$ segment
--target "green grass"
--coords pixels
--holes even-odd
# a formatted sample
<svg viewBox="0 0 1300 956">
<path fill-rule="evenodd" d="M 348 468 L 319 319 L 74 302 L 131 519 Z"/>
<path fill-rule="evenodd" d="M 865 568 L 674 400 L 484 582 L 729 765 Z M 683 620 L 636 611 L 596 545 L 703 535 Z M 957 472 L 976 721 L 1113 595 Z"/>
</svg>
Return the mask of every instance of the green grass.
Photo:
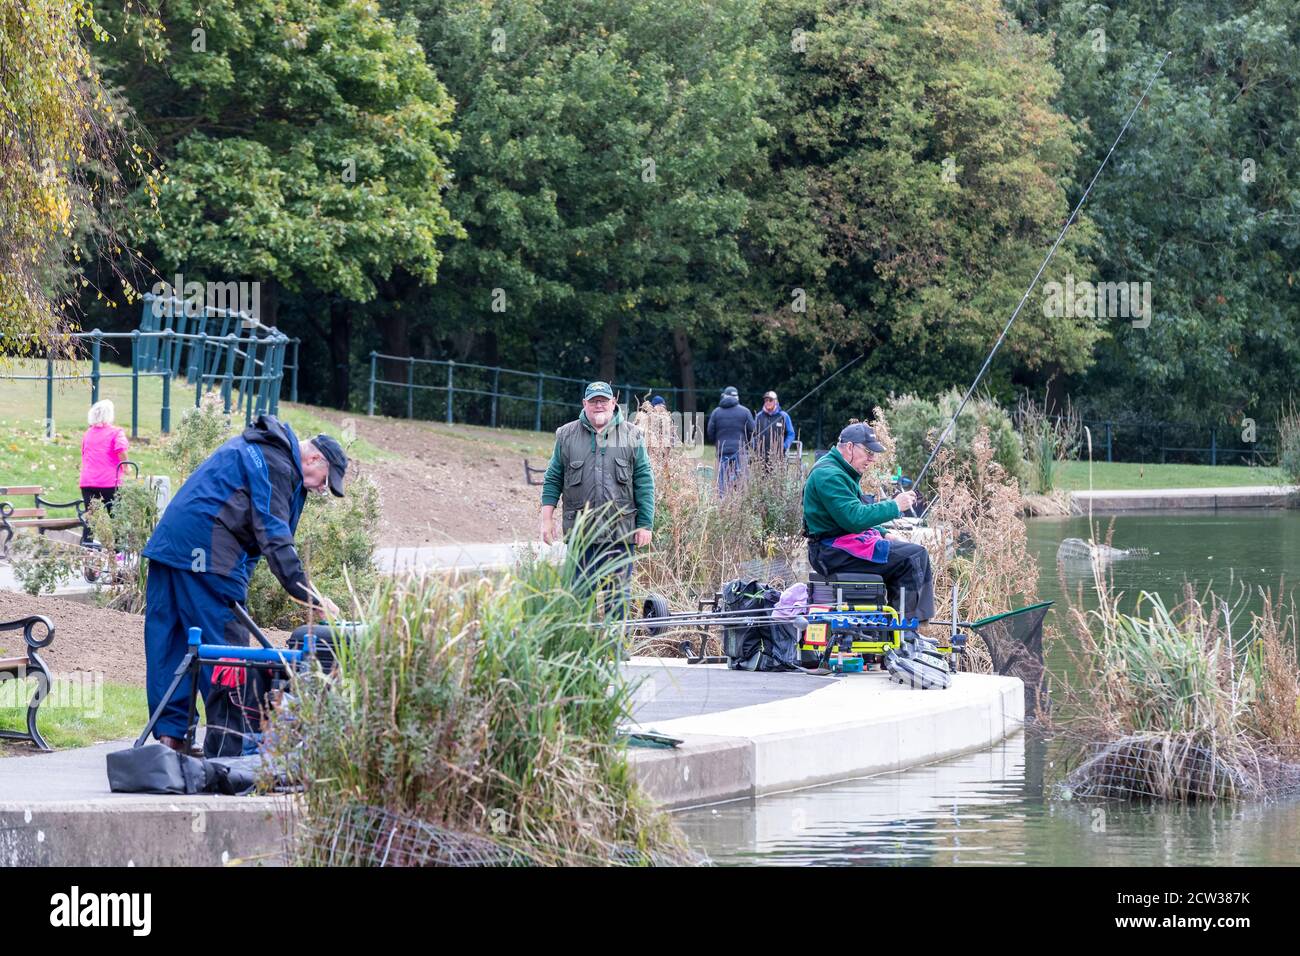
<svg viewBox="0 0 1300 956">
<path fill-rule="evenodd" d="M 60 750 L 87 746 L 105 741 L 136 736 L 146 723 L 148 716 L 145 689 L 138 686 L 105 682 L 97 688 L 92 684 L 64 684 L 51 692 L 42 705 L 37 716 L 38 729 L 50 745 Z M 12 707 L 14 701 L 27 696 L 9 680 L 0 685 L 0 729 L 26 731 L 26 706 Z M 30 745 L 19 742 L 0 742 L 0 756 L 20 755 L 32 751 Z M 28 681 L 28 692 L 35 686 Z"/>
<path fill-rule="evenodd" d="M 0 485 L 39 484 L 46 489 L 46 497 L 63 501 L 79 499 L 80 444 L 90 400 L 90 381 L 55 381 L 53 411 L 55 438 L 45 439 L 46 391 L 45 381 L 16 380 L 8 376 L 44 374 L 44 362 L 10 360 L 0 366 Z M 174 490 L 178 483 L 171 463 L 163 453 L 161 428 L 162 384 L 159 378 L 140 378 L 138 437 L 132 440 L 128 458 L 139 463 L 142 475 L 170 475 Z M 339 435 L 339 427 L 321 418 L 311 406 L 281 402 L 279 416 L 301 436 L 324 432 Z M 128 377 L 101 379 L 101 397 L 114 400 L 117 422 L 131 434 L 131 381 Z M 193 406 L 194 389 L 174 386 L 171 392 L 173 427 L 184 410 Z M 350 449 L 363 461 L 390 459 L 393 455 L 359 437 Z M 56 366 L 56 374 L 89 373 L 88 361 Z M 101 363 L 101 370 L 129 373 L 129 368 Z M 235 419 L 236 428 L 242 428 L 242 418 Z"/>
<path fill-rule="evenodd" d="M 1231 487 L 1257 485 L 1278 485 L 1286 483 L 1281 470 L 1275 467 L 1219 466 L 1184 464 L 1154 464 L 1094 462 L 1092 466 L 1092 489 L 1097 490 L 1126 490 L 1213 487 Z M 1088 462 L 1072 461 L 1059 465 L 1056 474 L 1056 487 L 1070 491 L 1087 490 L 1089 486 Z"/>
</svg>

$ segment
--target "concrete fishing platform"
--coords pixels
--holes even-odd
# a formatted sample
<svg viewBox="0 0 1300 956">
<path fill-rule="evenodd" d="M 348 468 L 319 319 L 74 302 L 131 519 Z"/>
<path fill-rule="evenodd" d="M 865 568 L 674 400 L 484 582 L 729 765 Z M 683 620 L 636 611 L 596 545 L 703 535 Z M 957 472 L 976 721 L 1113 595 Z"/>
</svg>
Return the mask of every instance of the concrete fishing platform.
<svg viewBox="0 0 1300 956">
<path fill-rule="evenodd" d="M 678 749 L 633 748 L 629 753 L 635 773 L 648 795 L 667 808 L 682 808 L 788 790 L 915 766 L 987 747 L 1023 729 L 1025 692 L 1019 678 L 957 673 L 947 690 L 914 690 L 890 681 L 879 671 L 820 679 L 803 673 L 757 674 L 729 671 L 722 665 L 689 665 L 679 660 L 636 658 L 625 667 L 630 677 L 641 681 L 635 696 L 634 718 L 639 726 L 684 740 Z"/>
<path fill-rule="evenodd" d="M 920 764 L 990 745 L 1019 730 L 1023 721 L 1023 690 L 1019 679 L 958 674 L 948 690 L 917 691 L 889 682 L 881 672 L 820 678 L 800 672 L 774 674 L 729 671 L 723 665 L 690 665 L 679 659 L 634 658 L 623 670 L 636 683 L 632 716 L 637 726 L 684 739 L 682 747 L 669 750 L 630 748 L 629 759 L 648 795 L 669 809 L 786 790 Z M 30 865 L 174 865 L 280 864 L 292 799 L 286 796 L 150 795 L 111 793 L 104 760 L 109 752 L 132 745 L 129 739 L 72 750 L 0 757 L 0 867 Z"/>
<path fill-rule="evenodd" d="M 1139 489 L 1071 492 L 1070 509 L 1074 515 L 1088 514 L 1090 505 L 1094 514 L 1111 514 L 1142 511 L 1223 510 L 1250 509 L 1283 509 L 1295 507 L 1300 489 L 1291 485 L 1278 486 L 1253 486 L 1170 489 Z"/>
</svg>

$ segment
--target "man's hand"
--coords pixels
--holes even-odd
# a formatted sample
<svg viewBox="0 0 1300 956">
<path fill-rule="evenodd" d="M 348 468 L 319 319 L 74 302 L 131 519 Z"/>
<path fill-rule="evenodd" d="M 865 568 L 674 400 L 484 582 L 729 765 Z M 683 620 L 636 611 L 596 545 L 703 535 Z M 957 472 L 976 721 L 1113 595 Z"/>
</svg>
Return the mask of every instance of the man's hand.
<svg viewBox="0 0 1300 956">
<path fill-rule="evenodd" d="M 893 500 L 898 506 L 901 515 L 911 509 L 915 505 L 916 496 L 913 491 L 902 491 Z"/>
<path fill-rule="evenodd" d="M 647 547 L 651 543 L 652 535 L 651 529 L 645 528 L 639 528 L 635 530 L 634 541 L 634 545 L 639 548 Z"/>
<path fill-rule="evenodd" d="M 312 611 L 322 616 L 325 621 L 336 621 L 341 619 L 341 612 L 337 605 L 329 598 L 321 594 L 313 588 L 310 604 Z"/>
<path fill-rule="evenodd" d="M 550 545 L 559 539 L 555 529 L 554 514 L 554 506 L 544 506 L 541 511 L 540 528 L 540 537 L 545 544 Z"/>
</svg>

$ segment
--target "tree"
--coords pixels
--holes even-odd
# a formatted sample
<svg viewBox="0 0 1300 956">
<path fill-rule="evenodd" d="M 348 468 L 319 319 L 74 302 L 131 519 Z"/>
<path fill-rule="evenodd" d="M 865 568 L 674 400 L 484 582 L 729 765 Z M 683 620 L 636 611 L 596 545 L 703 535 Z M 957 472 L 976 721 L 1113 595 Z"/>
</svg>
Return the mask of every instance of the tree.
<svg viewBox="0 0 1300 956">
<path fill-rule="evenodd" d="M 1068 383 L 1093 415 L 1133 416 L 1240 426 L 1242 418 L 1272 419 L 1293 385 L 1300 360 L 1300 212 L 1300 87 L 1294 82 L 1300 47 L 1294 4 L 1281 2 L 1216 2 L 1176 7 L 1140 0 L 1115 7 L 1073 1 L 1013 4 L 1030 29 L 1056 35 L 1056 62 L 1068 81 L 1058 89 L 1057 104 L 1097 132 L 1077 163 L 1081 171 L 1099 163 L 1109 143 L 1104 131 L 1117 129 L 1145 81 L 1167 50 L 1173 51 L 1145 109 L 1136 118 L 1119 155 L 1088 201 L 1100 237 L 1093 254 L 1103 280 L 1151 282 L 1153 313 L 1148 324 L 1108 318 L 1114 334 L 1099 347 L 1096 367 Z"/>
<path fill-rule="evenodd" d="M 7 352 L 21 352 L 44 346 L 58 350 L 67 346 L 58 337 L 70 318 L 74 239 L 93 230 L 99 242 L 111 246 L 118 242 L 110 206 L 120 198 L 117 153 L 126 149 L 126 164 L 140 177 L 146 194 L 154 183 L 140 149 L 124 131 L 80 33 L 84 31 L 92 43 L 105 38 L 89 4 L 80 0 L 12 0 L 0 8 L 0 224 L 0 343 Z"/>
<path fill-rule="evenodd" d="M 176 271 L 229 280 L 250 279 L 268 284 L 271 299 L 279 288 L 314 298 L 306 320 L 329 345 L 333 368 L 332 401 L 341 408 L 348 405 L 354 311 L 398 270 L 432 284 L 442 257 L 439 241 L 461 232 L 441 199 L 450 177 L 445 158 L 456 144 L 449 127 L 453 106 L 413 37 L 379 14 L 377 4 L 338 0 L 167 0 L 161 12 L 163 30 L 154 38 L 142 34 L 137 23 L 105 14 L 105 23 L 117 39 L 107 73 L 126 88 L 135 114 L 156 139 L 166 167 L 154 217 L 136 236 L 150 248 L 165 277 Z"/>
<path fill-rule="evenodd" d="M 762 283 L 754 283 L 753 312 L 762 322 L 754 332 L 736 338 L 749 350 L 760 342 L 800 369 L 810 385 L 832 368 L 865 350 L 869 356 L 826 395 L 839 401 L 857 395 L 857 414 L 893 391 L 927 394 L 970 379 L 1030 280 L 1068 213 L 1066 184 L 1074 168 L 1076 129 L 1066 116 L 1049 105 L 1060 83 L 1047 42 L 1022 31 L 995 0 L 885 0 L 881 3 L 775 0 L 764 7 L 782 92 L 770 121 L 779 131 L 748 234 L 749 254 Z M 1052 318 L 1032 304 L 1025 309 L 1004 348 L 1000 366 L 1085 368 L 1101 331 L 1093 318 Z M 1085 221 L 1060 250 L 1053 274 L 1087 274 Z"/>
<path fill-rule="evenodd" d="M 764 73 L 757 0 L 613 0 L 600 4 L 571 0 L 505 0 L 407 0 L 392 4 L 393 13 L 417 19 L 426 53 L 459 103 L 457 126 L 461 137 L 448 204 L 467 229 L 468 239 L 448 249 L 443 282 L 428 293 L 429 310 L 447 330 L 454 327 L 531 348 L 538 367 L 552 367 L 574 354 L 598 356 L 596 375 L 613 378 L 630 326 L 652 327 L 661 344 L 695 326 L 720 320 L 746 267 L 737 240 L 748 209 L 745 185 L 763 159 L 761 140 L 769 131 L 759 110 L 774 88 Z"/>
</svg>

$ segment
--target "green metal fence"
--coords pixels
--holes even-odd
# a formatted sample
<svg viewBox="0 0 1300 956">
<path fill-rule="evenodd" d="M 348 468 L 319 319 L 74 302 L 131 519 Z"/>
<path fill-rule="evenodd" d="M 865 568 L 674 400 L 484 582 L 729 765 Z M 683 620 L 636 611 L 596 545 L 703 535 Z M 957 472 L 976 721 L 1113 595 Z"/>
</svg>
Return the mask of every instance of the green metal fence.
<svg viewBox="0 0 1300 956">
<path fill-rule="evenodd" d="M 193 387 L 195 408 L 208 388 L 220 388 L 226 414 L 242 411 L 247 425 L 260 413 L 276 414 L 286 369 L 291 375 L 291 400 L 296 399 L 298 340 L 241 315 L 210 307 L 191 309 L 183 301 L 145 295 L 143 329 L 110 334 L 97 329 L 67 336 L 89 353 L 90 371 L 56 374 L 55 358 L 46 355 L 45 375 L 6 375 L 11 380 L 45 381 L 46 437 L 53 437 L 55 381 L 89 381 L 91 404 L 99 400 L 101 380 L 115 378 L 131 379 L 131 437 L 138 437 L 141 379 L 158 378 L 162 384 L 160 431 L 170 433 L 173 383 L 182 380 Z M 131 343 L 131 370 L 124 372 L 105 371 L 102 359 L 105 345 L 113 352 L 115 344 L 127 341 Z M 292 364 L 284 361 L 292 348 Z"/>
<path fill-rule="evenodd" d="M 468 424 L 549 431 L 573 419 L 585 385 L 592 380 L 450 361 L 421 359 L 370 352 L 368 414 L 379 412 L 401 417 L 443 421 L 449 424 Z M 682 389 L 632 383 L 612 384 L 617 400 L 631 409 L 651 395 L 663 395 L 670 408 L 680 408 L 685 397 Z M 697 388 L 697 395 L 717 394 L 717 389 Z"/>
</svg>

